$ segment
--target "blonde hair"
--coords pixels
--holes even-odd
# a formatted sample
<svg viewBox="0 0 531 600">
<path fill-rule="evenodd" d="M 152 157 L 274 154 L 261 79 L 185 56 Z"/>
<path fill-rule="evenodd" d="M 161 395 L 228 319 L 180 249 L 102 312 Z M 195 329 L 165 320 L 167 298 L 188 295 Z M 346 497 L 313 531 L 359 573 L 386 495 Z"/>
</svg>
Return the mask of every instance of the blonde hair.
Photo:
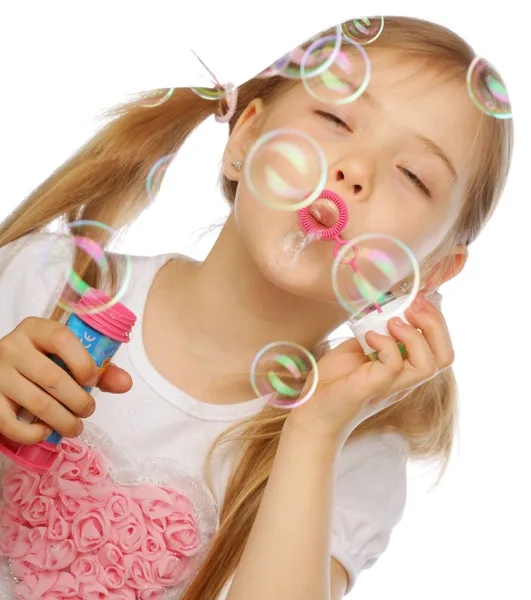
<svg viewBox="0 0 531 600">
<path fill-rule="evenodd" d="M 0 248 L 28 234 L 41 231 L 58 218 L 69 224 L 80 219 L 101 222 L 120 232 L 139 217 L 151 202 L 144 186 L 151 168 L 161 157 L 177 152 L 194 129 L 217 110 L 217 103 L 201 98 L 188 89 L 176 89 L 166 102 L 153 110 L 140 106 L 137 100 L 153 96 L 152 92 L 118 106 L 105 113 L 111 120 L 73 156 L 36 189 L 0 226 Z M 207 470 L 214 449 L 230 435 L 241 442 L 221 510 L 220 527 L 211 543 L 206 558 L 184 596 L 185 600 L 196 600 L 216 597 L 238 564 L 254 521 L 273 462 L 287 412 L 268 406 L 247 421 L 244 435 L 234 435 L 236 425 L 223 432 L 214 443 L 207 458 Z M 405 399 L 367 420 L 354 431 L 353 436 L 390 428 L 399 432 L 409 440 L 411 457 L 419 459 L 435 458 L 442 461 L 439 480 L 446 468 L 454 438 L 457 409 L 457 386 L 452 369 L 447 369 L 411 392 Z M 446 237 L 446 243 L 470 244 L 476 238 L 495 208 L 505 183 L 512 150 L 512 125 L 510 120 L 501 120 L 482 116 L 479 133 L 482 143 L 479 166 L 473 177 L 460 214 Z M 474 56 L 473 51 L 461 38 L 439 25 L 411 18 L 386 17 L 384 31 L 373 46 L 380 48 L 392 48 L 393 52 L 423 61 L 465 84 L 466 71 Z M 250 101 L 258 97 L 268 104 L 293 83 L 280 77 L 267 79 L 252 79 L 240 86 L 237 110 L 231 122 L 235 123 Z M 98 269 L 86 254 L 76 248 L 73 267 L 76 273 L 95 288 L 101 283 Z M 112 235 L 103 229 L 91 228 L 89 236 L 105 248 L 112 242 Z M 222 191 L 228 202 L 234 203 L 237 183 L 222 177 Z M 108 284 L 116 290 L 118 275 L 118 259 L 110 254 L 111 277 Z M 49 318 L 60 321 L 64 319 L 64 311 L 57 305 Z M 82 226 L 71 232 L 81 235 Z M 159 90 L 156 96 L 161 97 L 167 90 Z"/>
</svg>

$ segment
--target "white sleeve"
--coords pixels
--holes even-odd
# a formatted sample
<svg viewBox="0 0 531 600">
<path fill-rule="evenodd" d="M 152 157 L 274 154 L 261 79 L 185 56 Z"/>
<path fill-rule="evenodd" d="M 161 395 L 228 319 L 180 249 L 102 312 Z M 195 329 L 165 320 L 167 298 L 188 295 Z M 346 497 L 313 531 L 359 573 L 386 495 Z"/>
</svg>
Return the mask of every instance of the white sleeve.
<svg viewBox="0 0 531 600">
<path fill-rule="evenodd" d="M 408 441 L 399 434 L 392 432 L 369 433 L 346 443 L 339 460 L 338 475 L 336 484 L 332 539 L 332 556 L 342 564 L 349 576 L 347 591 L 351 591 L 360 572 L 371 567 L 388 546 L 393 528 L 401 520 L 405 506 L 407 489 L 407 477 Z"/>
<path fill-rule="evenodd" d="M 66 237 L 60 238 L 50 233 L 38 233 L 25 236 L 12 243 L 0 248 L 0 339 L 8 334 L 25 318 L 29 316 L 44 317 L 48 315 L 60 296 L 62 287 L 67 279 L 73 256 L 74 245 Z"/>
</svg>

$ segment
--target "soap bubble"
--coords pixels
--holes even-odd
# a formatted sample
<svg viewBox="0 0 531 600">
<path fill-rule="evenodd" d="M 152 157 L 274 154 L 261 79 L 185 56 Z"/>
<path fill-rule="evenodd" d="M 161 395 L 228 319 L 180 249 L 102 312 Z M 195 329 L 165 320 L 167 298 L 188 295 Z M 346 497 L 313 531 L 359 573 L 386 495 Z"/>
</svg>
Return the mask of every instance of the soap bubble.
<svg viewBox="0 0 531 600">
<path fill-rule="evenodd" d="M 151 168 L 146 179 L 146 190 L 150 199 L 155 200 L 157 194 L 160 189 L 164 178 L 168 169 L 176 155 L 176 153 L 172 153 L 157 160 Z"/>
<path fill-rule="evenodd" d="M 380 35 L 384 26 L 384 16 L 378 16 L 376 17 L 365 17 L 351 21 L 347 21 L 341 24 L 341 30 L 343 35 L 348 39 L 356 42 L 361 45 L 367 45 L 375 41 Z"/>
<path fill-rule="evenodd" d="M 295 343 L 282 341 L 269 344 L 258 353 L 253 362 L 251 369 L 251 384 L 258 397 L 264 397 L 272 405 L 283 408 L 294 408 L 306 402 L 315 391 L 318 381 L 318 370 L 315 358 L 303 347 Z"/>
<path fill-rule="evenodd" d="M 231 90 L 220 87 L 209 88 L 205 87 L 191 87 L 190 89 L 199 96 L 204 99 L 216 101 L 223 99 Z"/>
<path fill-rule="evenodd" d="M 283 211 L 296 211 L 310 204 L 318 197 L 324 188 L 328 169 L 325 155 L 319 145 L 306 133 L 292 129 L 277 129 L 262 135 L 251 148 L 244 165 L 244 176 L 251 192 L 266 206 Z"/>
<path fill-rule="evenodd" d="M 316 76 L 311 76 L 311 67 L 308 73 L 308 65 L 315 54 L 319 56 L 331 52 L 329 45 L 330 41 L 329 37 L 323 37 L 309 46 L 301 62 L 302 82 L 308 93 L 321 102 L 337 104 L 344 104 L 354 101 L 366 90 L 369 83 L 371 70 L 369 58 L 363 47 L 353 40 L 345 39 L 340 51 L 336 54 L 334 62 L 327 69 Z"/>
<path fill-rule="evenodd" d="M 512 118 L 512 111 L 507 90 L 501 76 L 491 64 L 483 58 L 475 57 L 469 67 L 467 74 L 467 89 L 472 100 L 477 107 L 486 114 L 501 119 L 505 119 Z"/>
<path fill-rule="evenodd" d="M 172 95 L 175 88 L 168 88 L 170 89 L 155 90 L 145 97 L 137 101 L 136 103 L 141 106 L 147 108 L 155 108 L 161 105 L 167 101 Z"/>
<path fill-rule="evenodd" d="M 332 272 L 332 285 L 337 298 L 342 306 L 354 316 L 361 317 L 368 312 L 375 310 L 384 302 L 389 291 L 392 291 L 395 297 L 402 297 L 398 287 L 406 279 L 409 283 L 409 293 L 400 304 L 395 312 L 389 313 L 389 318 L 408 308 L 413 301 L 419 289 L 420 277 L 418 262 L 410 248 L 396 238 L 383 234 L 366 234 L 354 238 L 340 248 L 333 263 Z"/>
<path fill-rule="evenodd" d="M 75 249 L 80 249 L 94 261 L 101 272 L 103 284 L 107 283 L 110 270 L 109 262 L 101 245 L 91 238 L 79 234 L 79 228 L 93 227 L 103 231 L 106 239 L 112 238 L 117 232 L 107 225 L 91 220 L 81 220 L 66 224 L 69 233 L 57 230 L 47 242 L 41 255 L 40 278 L 49 295 L 54 298 L 59 294 L 58 305 L 67 312 L 78 314 L 94 314 L 102 312 L 115 305 L 124 295 L 130 283 L 132 275 L 132 268 L 130 256 L 122 255 L 123 264 L 119 270 L 119 289 L 109 302 L 93 309 L 79 308 L 75 306 L 79 299 L 91 286 L 82 279 L 71 267 Z M 71 258 L 70 262 L 65 260 L 66 256 Z M 62 277 L 59 269 L 63 270 Z M 99 231 L 96 235 L 102 235 Z"/>
<path fill-rule="evenodd" d="M 275 76 L 282 76 L 289 79 L 299 79 L 303 77 L 301 69 L 301 63 L 306 51 L 307 47 L 317 40 L 321 38 L 320 34 L 311 37 L 308 41 L 292 50 L 278 59 L 266 69 L 257 75 L 258 78 L 267 78 Z M 306 72 L 304 76 L 309 77 L 315 76 L 323 72 L 332 65 L 341 47 L 343 37 L 341 31 L 341 27 L 337 25 L 333 34 L 327 35 L 327 42 L 319 52 L 316 51 L 308 60 L 306 66 Z"/>
</svg>

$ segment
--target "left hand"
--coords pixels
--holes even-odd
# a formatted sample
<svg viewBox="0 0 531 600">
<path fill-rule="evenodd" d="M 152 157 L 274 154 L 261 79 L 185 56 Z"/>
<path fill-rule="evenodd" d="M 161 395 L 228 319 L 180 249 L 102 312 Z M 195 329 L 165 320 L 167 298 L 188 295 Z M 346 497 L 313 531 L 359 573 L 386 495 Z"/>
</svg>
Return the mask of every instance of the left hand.
<svg viewBox="0 0 531 600">
<path fill-rule="evenodd" d="M 405 397 L 413 389 L 453 364 L 454 353 L 449 332 L 443 314 L 426 299 L 423 293 L 419 293 L 413 305 L 404 313 L 411 325 L 401 321 L 401 326 L 395 325 L 395 318 L 390 319 L 388 326 L 391 336 L 381 335 L 371 331 L 366 334 L 366 342 L 379 352 L 379 360 L 371 361 L 364 353 L 357 339 L 348 340 L 323 356 L 318 362 L 318 384 L 312 396 L 303 404 L 291 410 L 285 425 L 301 429 L 312 435 L 319 435 L 343 441 L 364 420 Z M 408 352 L 404 360 L 396 341 L 402 342 Z M 417 301 L 420 309 L 415 311 Z"/>
</svg>

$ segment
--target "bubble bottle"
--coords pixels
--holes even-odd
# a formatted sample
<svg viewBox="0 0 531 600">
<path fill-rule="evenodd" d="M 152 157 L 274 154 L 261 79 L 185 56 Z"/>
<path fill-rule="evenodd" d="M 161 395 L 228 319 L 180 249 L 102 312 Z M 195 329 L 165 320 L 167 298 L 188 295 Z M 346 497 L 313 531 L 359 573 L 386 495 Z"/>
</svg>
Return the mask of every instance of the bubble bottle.
<svg viewBox="0 0 531 600">
<path fill-rule="evenodd" d="M 98 368 L 98 378 L 102 376 L 122 343 L 128 343 L 132 329 L 136 322 L 136 316 L 122 304 L 116 303 L 108 307 L 112 299 L 105 293 L 90 287 L 75 306 L 65 325 L 76 335 L 95 362 Z M 21 444 L 8 439 L 0 434 L 0 452 L 21 466 L 40 474 L 46 473 L 53 465 L 60 451 L 61 436 L 54 430 L 51 435 L 41 442 L 31 445 Z M 23 407 L 18 412 L 17 419 L 34 424 L 39 420 Z M 46 355 L 55 363 L 73 377 L 66 365 L 57 355 Z M 94 387 L 82 386 L 89 394 Z"/>
<path fill-rule="evenodd" d="M 412 252 L 398 240 L 385 235 L 370 235 L 360 236 L 349 242 L 340 237 L 348 222 L 349 216 L 347 205 L 343 199 L 333 191 L 325 189 L 316 201 L 298 211 L 300 227 L 306 235 L 321 240 L 336 240 L 333 251 L 335 262 L 334 269 L 337 274 L 337 267 L 341 265 L 350 267 L 360 281 L 364 279 L 357 265 L 359 243 L 368 238 L 381 239 L 388 243 L 391 242 L 401 250 L 412 265 L 413 285 L 407 299 L 389 291 L 370 301 L 357 290 L 351 297 L 358 296 L 354 302 L 358 310 L 353 311 L 351 303 L 340 300 L 341 304 L 354 315 L 348 322 L 348 326 L 361 345 L 364 352 L 372 361 L 378 359 L 378 352 L 366 343 L 365 336 L 369 329 L 383 335 L 390 335 L 387 325 L 390 318 L 399 317 L 407 323 L 404 312 L 414 298 L 419 288 L 419 278 L 418 265 Z M 397 341 L 402 356 L 406 354 L 404 345 Z M 317 205 L 313 210 L 311 205 Z"/>
</svg>

